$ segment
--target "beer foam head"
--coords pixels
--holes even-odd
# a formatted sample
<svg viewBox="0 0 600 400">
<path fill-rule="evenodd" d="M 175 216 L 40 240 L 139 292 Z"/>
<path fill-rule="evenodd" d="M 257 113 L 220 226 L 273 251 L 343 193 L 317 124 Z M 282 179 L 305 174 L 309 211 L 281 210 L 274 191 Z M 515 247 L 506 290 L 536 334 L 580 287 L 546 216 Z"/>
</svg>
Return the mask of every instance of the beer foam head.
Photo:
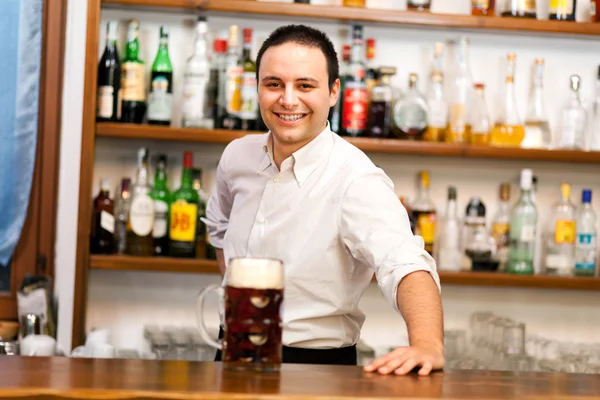
<svg viewBox="0 0 600 400">
<path fill-rule="evenodd" d="M 227 285 L 239 288 L 268 289 L 283 289 L 284 276 L 283 265 L 281 261 L 273 259 L 245 258 L 234 258 L 229 261 L 227 268 Z"/>
</svg>

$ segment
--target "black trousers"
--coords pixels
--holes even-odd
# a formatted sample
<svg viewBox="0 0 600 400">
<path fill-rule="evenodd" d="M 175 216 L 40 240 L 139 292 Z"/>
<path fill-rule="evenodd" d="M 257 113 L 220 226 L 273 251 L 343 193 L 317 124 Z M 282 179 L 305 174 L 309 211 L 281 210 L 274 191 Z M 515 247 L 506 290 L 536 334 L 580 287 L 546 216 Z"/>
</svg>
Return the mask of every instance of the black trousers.
<svg viewBox="0 0 600 400">
<path fill-rule="evenodd" d="M 357 360 L 356 345 L 346 347 L 333 349 L 307 349 L 283 346 L 282 351 L 282 363 L 311 364 L 344 365 L 357 365 Z M 222 361 L 222 353 L 220 350 L 216 352 L 215 361 Z M 223 338 L 224 332 L 222 328 L 219 329 L 219 339 Z"/>
</svg>

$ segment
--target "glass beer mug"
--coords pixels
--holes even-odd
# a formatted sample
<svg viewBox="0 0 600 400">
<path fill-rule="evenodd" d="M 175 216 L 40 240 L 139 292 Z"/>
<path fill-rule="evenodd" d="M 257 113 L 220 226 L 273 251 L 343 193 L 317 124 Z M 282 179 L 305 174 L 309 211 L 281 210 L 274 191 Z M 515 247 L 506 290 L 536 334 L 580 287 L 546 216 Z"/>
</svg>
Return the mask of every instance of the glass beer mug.
<svg viewBox="0 0 600 400">
<path fill-rule="evenodd" d="M 207 286 L 198 296 L 197 315 L 197 323 L 202 338 L 210 345 L 222 351 L 222 360 L 225 368 L 258 371 L 276 371 L 280 369 L 282 354 L 282 335 L 281 308 L 283 300 L 284 270 L 282 261 L 272 259 L 232 258 L 228 265 L 223 287 L 217 284 Z M 204 320 L 204 300 L 209 291 L 218 291 L 224 298 L 224 318 L 223 325 L 224 335 L 222 344 L 210 338 Z"/>
</svg>

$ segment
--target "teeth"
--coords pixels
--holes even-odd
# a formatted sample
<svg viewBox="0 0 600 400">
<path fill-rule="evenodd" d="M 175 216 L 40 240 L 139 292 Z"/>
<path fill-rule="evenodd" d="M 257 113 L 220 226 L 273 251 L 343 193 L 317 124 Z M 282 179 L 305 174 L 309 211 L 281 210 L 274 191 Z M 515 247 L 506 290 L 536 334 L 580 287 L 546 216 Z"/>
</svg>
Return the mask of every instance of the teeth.
<svg viewBox="0 0 600 400">
<path fill-rule="evenodd" d="M 279 117 L 284 120 L 289 121 L 294 121 L 299 119 L 304 116 L 302 115 L 304 114 L 290 115 L 285 115 L 279 114 Z"/>
</svg>

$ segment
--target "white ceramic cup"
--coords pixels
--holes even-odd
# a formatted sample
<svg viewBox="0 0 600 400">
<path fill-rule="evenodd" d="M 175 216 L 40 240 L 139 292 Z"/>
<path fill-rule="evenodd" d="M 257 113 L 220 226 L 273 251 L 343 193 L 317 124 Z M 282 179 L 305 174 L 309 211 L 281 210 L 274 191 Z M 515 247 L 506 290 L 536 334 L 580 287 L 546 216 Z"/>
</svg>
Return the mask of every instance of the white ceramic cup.
<svg viewBox="0 0 600 400">
<path fill-rule="evenodd" d="M 92 345 L 99 344 L 110 344 L 110 329 L 97 329 L 88 333 L 85 344 L 86 348 L 90 348 Z"/>
<path fill-rule="evenodd" d="M 109 344 L 105 343 L 96 343 L 91 345 L 86 349 L 88 352 L 88 357 L 93 358 L 115 358 L 116 352 L 115 347 Z"/>
<path fill-rule="evenodd" d="M 50 336 L 44 335 L 29 335 L 20 340 L 20 351 L 21 355 L 26 356 L 54 356 L 56 353 L 56 340 Z"/>
</svg>

